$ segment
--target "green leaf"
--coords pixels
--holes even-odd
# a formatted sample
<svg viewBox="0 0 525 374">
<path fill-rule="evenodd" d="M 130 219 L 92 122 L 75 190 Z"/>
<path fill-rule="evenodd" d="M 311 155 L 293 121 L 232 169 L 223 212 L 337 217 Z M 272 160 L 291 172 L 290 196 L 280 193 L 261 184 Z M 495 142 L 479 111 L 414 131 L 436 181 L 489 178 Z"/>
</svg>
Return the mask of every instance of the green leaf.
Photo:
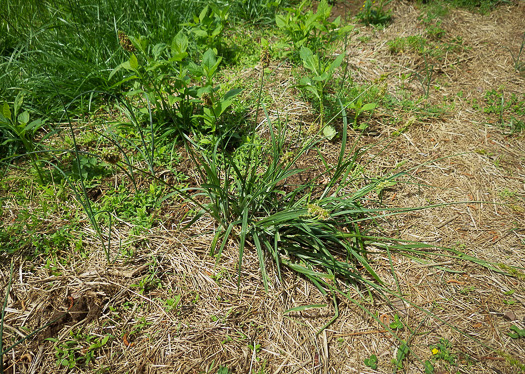
<svg viewBox="0 0 525 374">
<path fill-rule="evenodd" d="M 173 58 L 174 57 L 178 57 L 178 59 L 182 60 L 183 58 L 187 56 L 188 39 L 187 37 L 181 29 L 176 35 L 173 39 L 171 47 L 172 51 L 171 50 Z"/>
<path fill-rule="evenodd" d="M 24 99 L 24 95 L 21 91 L 16 97 L 14 101 L 13 108 L 13 117 L 17 117 L 18 112 L 22 106 L 23 104 Z"/>
<path fill-rule="evenodd" d="M 378 359 L 376 355 L 371 355 L 370 357 L 364 360 L 364 364 L 374 370 L 376 370 L 378 366 Z"/>
<path fill-rule="evenodd" d="M 330 141 L 336 137 L 337 133 L 336 129 L 331 125 L 330 125 L 323 127 L 323 135 Z"/>
<path fill-rule="evenodd" d="M 7 102 L 3 102 L 2 107 L 2 113 L 1 113 L 6 119 L 11 120 L 11 112 L 9 106 Z"/>
<path fill-rule="evenodd" d="M 277 27 L 281 29 L 286 27 L 286 21 L 285 16 L 281 15 L 276 15 L 276 23 Z"/>
<path fill-rule="evenodd" d="M 207 6 L 205 6 L 201 12 L 199 16 L 199 19 L 201 23 L 203 22 L 207 14 L 209 7 Z"/>
<path fill-rule="evenodd" d="M 305 305 L 292 308 L 285 311 L 284 310 L 284 314 L 289 314 L 287 313 L 293 312 L 302 311 L 315 308 L 323 308 L 327 306 L 327 304 L 313 304 L 309 305 Z"/>
<path fill-rule="evenodd" d="M 425 374 L 434 374 L 434 367 L 430 361 L 428 360 L 426 360 L 424 364 L 425 368 Z"/>
<path fill-rule="evenodd" d="M 337 56 L 337 57 L 331 64 L 328 69 L 329 72 L 331 73 L 342 64 L 344 58 L 344 54 L 342 52 L 341 54 Z"/>
<path fill-rule="evenodd" d="M 25 111 L 19 115 L 18 116 L 18 120 L 21 124 L 26 125 L 29 121 L 29 112 L 27 111 Z"/>
<path fill-rule="evenodd" d="M 514 325 L 510 327 L 511 330 L 515 332 L 516 333 L 509 333 L 508 335 L 512 338 L 514 339 L 525 338 L 525 329 L 521 329 L 519 328 L 515 325 Z"/>
<path fill-rule="evenodd" d="M 206 38 L 208 35 L 208 33 L 204 30 L 194 28 L 196 29 L 192 29 L 192 32 L 198 37 L 202 38 Z"/>
<path fill-rule="evenodd" d="M 224 95 L 223 100 L 229 100 L 236 96 L 244 90 L 241 89 L 233 89 L 229 91 Z"/>
<path fill-rule="evenodd" d="M 364 105 L 360 108 L 360 112 L 368 111 L 372 111 L 373 110 L 377 107 L 377 103 L 369 103 Z"/>
<path fill-rule="evenodd" d="M 308 69 L 315 73 L 314 74 L 318 75 L 318 56 L 313 54 L 313 52 L 307 47 L 302 46 L 300 50 L 300 56 L 303 62 L 303 65 Z"/>
<path fill-rule="evenodd" d="M 128 62 L 129 62 L 129 70 L 137 71 L 139 64 L 138 65 L 138 60 L 135 54 L 131 54 L 131 55 Z M 125 66 L 124 66 L 125 68 L 127 67 Z"/>
</svg>

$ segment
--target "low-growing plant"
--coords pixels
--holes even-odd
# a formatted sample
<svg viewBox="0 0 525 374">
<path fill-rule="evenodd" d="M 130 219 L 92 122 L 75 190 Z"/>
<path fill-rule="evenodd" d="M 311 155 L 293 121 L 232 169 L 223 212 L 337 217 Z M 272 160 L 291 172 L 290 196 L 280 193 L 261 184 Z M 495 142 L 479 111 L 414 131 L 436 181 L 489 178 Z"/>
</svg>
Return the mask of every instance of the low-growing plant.
<svg viewBox="0 0 525 374">
<path fill-rule="evenodd" d="M 96 360 L 95 354 L 106 345 L 113 336 L 109 334 L 102 337 L 89 335 L 78 332 L 71 331 L 69 339 L 63 341 L 59 341 L 54 338 L 48 338 L 48 340 L 58 343 L 55 349 L 56 362 L 58 366 L 65 366 L 70 369 L 80 367 L 85 367 Z"/>
<path fill-rule="evenodd" d="M 348 108 L 354 111 L 354 115 L 353 128 L 356 130 L 365 130 L 369 127 L 366 123 L 360 124 L 358 123 L 358 119 L 363 113 L 368 112 L 373 112 L 377 106 L 377 103 L 366 103 L 364 104 L 361 98 L 352 101 L 348 104 Z"/>
<path fill-rule="evenodd" d="M 432 354 L 432 358 L 429 362 L 432 364 L 440 360 L 444 361 L 448 364 L 454 366 L 456 365 L 457 356 L 451 353 L 452 345 L 448 339 L 441 338 L 437 344 L 430 347 Z M 433 367 L 435 365 L 428 365 Z"/>
<path fill-rule="evenodd" d="M 335 60 L 331 62 L 324 62 L 318 55 L 313 53 L 309 48 L 302 46 L 300 52 L 300 56 L 304 66 L 311 74 L 311 76 L 305 76 L 300 81 L 300 86 L 307 90 L 315 96 L 319 103 L 320 109 L 319 123 L 325 134 L 330 140 L 335 136 L 335 129 L 330 125 L 325 128 L 325 109 L 324 105 L 325 95 L 325 89 L 328 83 L 334 74 L 336 69 L 342 64 L 344 57 L 343 53 L 337 56 Z"/>
<path fill-rule="evenodd" d="M 429 62 L 426 55 L 424 55 L 425 60 L 424 69 L 422 73 L 415 71 L 411 74 L 412 79 L 416 79 L 420 84 L 422 88 L 423 92 L 424 98 L 428 99 L 430 92 L 431 85 L 432 79 L 434 72 L 434 65 Z"/>
<path fill-rule="evenodd" d="M 383 25 L 391 21 L 391 10 L 385 10 L 385 6 L 387 6 L 392 0 L 365 0 L 361 9 L 357 15 L 357 18 L 362 22 L 367 25 Z"/>
<path fill-rule="evenodd" d="M 376 355 L 371 355 L 371 356 L 365 359 L 364 358 L 364 362 L 365 366 L 369 367 L 373 370 L 377 370 L 378 366 L 378 359 Z"/>
<path fill-rule="evenodd" d="M 340 28 L 342 18 L 338 17 L 333 21 L 329 21 L 332 7 L 329 5 L 327 0 L 322 0 L 318 5 L 315 13 L 311 9 L 305 12 L 303 11 L 311 6 L 311 0 L 303 0 L 297 7 L 289 8 L 285 8 L 286 13 L 277 15 L 275 19 L 278 27 L 284 32 L 288 43 L 291 43 L 289 53 L 294 57 L 298 57 L 297 52 L 303 47 L 307 47 L 315 53 L 325 49 L 328 44 L 352 31 L 354 26 L 348 25 Z"/>
<path fill-rule="evenodd" d="M 410 51 L 415 51 L 419 53 L 424 53 L 427 43 L 426 39 L 418 35 L 412 35 L 414 36 L 400 37 L 396 38 L 387 42 L 388 47 L 390 52 L 396 54 L 405 52 Z"/>
<path fill-rule="evenodd" d="M 4 158 L 0 152 L 0 161 L 6 162 L 5 156 L 16 154 L 19 148 L 23 147 L 25 153 L 29 158 L 38 175 L 39 182 L 44 183 L 44 178 L 38 155 L 38 143 L 36 137 L 37 132 L 45 123 L 40 119 L 30 121 L 30 113 L 26 110 L 22 111 L 24 99 L 24 95 L 21 91 L 15 98 L 12 108 L 7 102 L 2 102 L 0 110 L 0 151 L 4 150 Z"/>
</svg>

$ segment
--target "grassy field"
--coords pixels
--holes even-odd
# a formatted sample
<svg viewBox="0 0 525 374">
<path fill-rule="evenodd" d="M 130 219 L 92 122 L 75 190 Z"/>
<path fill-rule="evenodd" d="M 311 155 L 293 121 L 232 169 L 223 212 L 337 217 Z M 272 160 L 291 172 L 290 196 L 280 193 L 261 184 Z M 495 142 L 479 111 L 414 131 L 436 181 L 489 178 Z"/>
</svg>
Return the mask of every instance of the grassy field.
<svg viewBox="0 0 525 374">
<path fill-rule="evenodd" d="M 125 0 L 16 0 L 0 4 L 0 374 L 7 373 L 512 373 L 525 372 L 525 18 L 524 0 L 332 1 L 241 0 L 237 1 Z"/>
</svg>

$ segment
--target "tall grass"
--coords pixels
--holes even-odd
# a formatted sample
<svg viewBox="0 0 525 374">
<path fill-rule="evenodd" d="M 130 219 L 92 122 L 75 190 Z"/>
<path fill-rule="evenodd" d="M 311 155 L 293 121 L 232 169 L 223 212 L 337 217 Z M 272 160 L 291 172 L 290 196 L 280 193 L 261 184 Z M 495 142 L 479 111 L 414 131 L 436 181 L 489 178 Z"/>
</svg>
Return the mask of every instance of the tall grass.
<svg viewBox="0 0 525 374">
<path fill-rule="evenodd" d="M 119 45 L 118 36 L 119 30 L 129 35 L 145 36 L 152 45 L 159 43 L 170 43 L 183 24 L 194 17 L 208 2 L 201 0 L 143 0 L 139 1 L 117 0 L 12 0 L 0 2 L 0 97 L 11 102 L 18 91 L 23 89 L 32 95 L 25 99 L 39 112 L 46 115 L 61 113 L 60 97 L 69 102 L 83 92 L 93 90 L 110 92 L 109 72 L 127 58 Z M 245 0 L 238 2 L 232 1 L 232 11 L 237 12 L 232 19 L 247 17 L 268 18 L 275 7 L 267 0 Z M 84 99 L 74 103 L 82 109 L 87 108 L 91 101 Z M 59 89 L 58 93 L 49 83 L 48 77 L 52 79 Z"/>
<path fill-rule="evenodd" d="M 140 2 L 120 0 L 106 0 L 102 1 L 74 0 L 41 1 L 33 0 L 11 0 L 0 6 L 0 26 L 5 47 L 1 51 L 0 71 L 4 71 L 0 80 L 0 95 L 5 97 L 14 96 L 13 89 L 22 89 L 32 93 L 32 104 L 39 111 L 47 115 L 61 111 L 60 96 L 68 103 L 80 93 L 90 90 L 111 91 L 107 78 L 110 70 L 122 62 L 125 57 L 124 52 L 119 46 L 118 37 L 119 29 L 128 34 L 145 35 L 154 42 L 169 42 L 179 29 L 179 25 L 191 16 L 200 2 L 195 0 L 145 0 Z M 58 92 L 49 83 L 48 76 L 57 84 Z"/>
</svg>

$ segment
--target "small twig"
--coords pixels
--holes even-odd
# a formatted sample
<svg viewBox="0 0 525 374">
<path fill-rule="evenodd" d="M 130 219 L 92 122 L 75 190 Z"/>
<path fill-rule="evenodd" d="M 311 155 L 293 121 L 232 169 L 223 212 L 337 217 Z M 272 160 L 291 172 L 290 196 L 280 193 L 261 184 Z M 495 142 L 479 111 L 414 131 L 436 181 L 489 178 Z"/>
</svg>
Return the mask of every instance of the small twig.
<svg viewBox="0 0 525 374">
<path fill-rule="evenodd" d="M 459 217 L 461 216 L 459 215 L 455 215 L 455 216 L 446 221 L 439 225 L 435 228 L 439 229 L 445 226 L 453 221 Z"/>
<path fill-rule="evenodd" d="M 371 330 L 358 332 L 350 333 L 335 334 L 332 336 L 337 337 L 342 337 L 355 336 L 372 334 L 381 333 L 385 333 L 388 331 L 383 329 L 384 330 Z"/>
</svg>

